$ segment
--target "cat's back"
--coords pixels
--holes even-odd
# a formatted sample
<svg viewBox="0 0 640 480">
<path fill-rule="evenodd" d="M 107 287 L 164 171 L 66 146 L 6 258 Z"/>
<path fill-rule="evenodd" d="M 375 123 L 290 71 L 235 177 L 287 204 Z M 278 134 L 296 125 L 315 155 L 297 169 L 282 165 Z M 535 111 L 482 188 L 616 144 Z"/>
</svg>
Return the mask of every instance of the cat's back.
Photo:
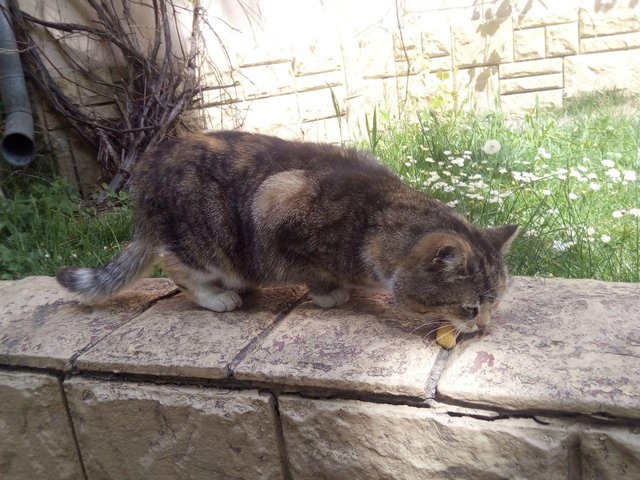
<svg viewBox="0 0 640 480">
<path fill-rule="evenodd" d="M 368 176 L 395 177 L 388 169 L 377 162 L 372 156 L 354 149 L 339 147 L 328 144 L 285 140 L 277 137 L 238 131 L 219 131 L 205 134 L 191 135 L 186 137 L 166 140 L 155 149 L 142 157 L 134 172 L 134 177 L 137 184 L 164 183 L 191 175 L 195 175 L 201 179 L 208 178 L 218 181 L 263 181 L 268 176 L 289 170 L 301 170 L 323 174 L 333 173 L 337 176 L 358 174 Z"/>
</svg>

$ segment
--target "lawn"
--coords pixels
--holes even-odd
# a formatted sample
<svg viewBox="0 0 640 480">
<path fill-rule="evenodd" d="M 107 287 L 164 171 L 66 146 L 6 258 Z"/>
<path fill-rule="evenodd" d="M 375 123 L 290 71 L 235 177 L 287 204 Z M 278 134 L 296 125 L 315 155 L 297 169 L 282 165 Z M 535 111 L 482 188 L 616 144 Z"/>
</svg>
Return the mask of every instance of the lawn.
<svg viewBox="0 0 640 480">
<path fill-rule="evenodd" d="M 508 121 L 501 113 L 482 116 L 433 105 L 404 123 L 378 122 L 376 130 L 369 124 L 369 146 L 380 160 L 398 172 L 406 182 L 453 206 L 478 225 L 519 224 L 521 233 L 509 256 L 510 269 L 513 274 L 640 282 L 640 204 L 637 178 L 640 168 L 640 100 L 609 92 L 570 101 L 562 111 L 534 111 L 519 122 Z M 62 265 L 97 266 L 111 259 L 129 238 L 131 230 L 131 200 L 127 194 L 115 196 L 98 209 L 93 202 L 81 202 L 70 187 L 43 174 L 32 180 L 33 172 L 5 172 L 1 185 L 7 197 L 0 200 L 0 279 L 18 278 L 29 275 L 52 275 Z"/>
<path fill-rule="evenodd" d="M 562 111 L 533 111 L 520 122 L 508 121 L 499 113 L 481 117 L 459 110 L 432 108 L 420 113 L 414 120 L 375 135 L 376 155 L 401 175 L 407 182 L 456 208 L 476 224 L 489 226 L 512 222 L 521 226 L 521 233 L 509 256 L 510 267 L 513 274 L 640 282 L 640 199 L 637 179 L 640 169 L 640 100 L 614 92 L 586 96 L 569 101 Z"/>
</svg>

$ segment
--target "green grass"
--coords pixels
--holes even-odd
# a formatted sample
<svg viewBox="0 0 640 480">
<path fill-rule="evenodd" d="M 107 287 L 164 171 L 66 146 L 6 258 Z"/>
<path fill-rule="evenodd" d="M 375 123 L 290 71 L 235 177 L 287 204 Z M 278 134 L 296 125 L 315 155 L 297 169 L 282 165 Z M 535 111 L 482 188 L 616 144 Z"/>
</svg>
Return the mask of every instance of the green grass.
<svg viewBox="0 0 640 480">
<path fill-rule="evenodd" d="M 627 98 L 614 91 L 579 98 L 569 102 L 562 111 L 534 111 L 521 122 L 508 122 L 501 113 L 480 117 L 463 111 L 436 107 L 420 113 L 416 119 L 377 133 L 376 154 L 412 185 L 453 206 L 475 223 L 482 225 L 519 224 L 521 232 L 508 258 L 513 274 L 640 282 L 640 198 L 636 177 L 640 177 L 640 103 L 637 98 Z M 488 140 L 496 140 L 501 147 L 498 153 L 486 154 L 482 148 Z"/>
<path fill-rule="evenodd" d="M 82 202 L 75 191 L 60 181 L 48 181 L 39 177 L 19 186 L 4 184 L 3 189 L 7 197 L 0 200 L 0 279 L 4 280 L 33 275 L 54 275 L 62 265 L 74 265 L 94 267 L 108 263 L 130 238 L 131 230 L 131 201 L 127 195 L 113 196 L 99 209 L 89 203 Z"/>
<path fill-rule="evenodd" d="M 481 117 L 435 104 L 407 122 L 391 127 L 382 112 L 374 112 L 368 120 L 368 138 L 380 159 L 396 170 L 407 182 L 448 203 L 479 225 L 519 224 L 521 231 L 508 259 L 513 274 L 640 282 L 640 197 L 636 178 L 640 173 L 640 101 L 636 98 L 625 98 L 615 91 L 572 100 L 562 111 L 535 111 L 518 124 L 510 123 L 499 113 Z M 31 168 L 27 172 L 11 170 L 0 183 L 7 198 L 0 197 L 0 279 L 20 278 L 29 275 L 52 275 L 63 265 L 99 266 L 111 260 L 131 237 L 131 201 L 128 195 L 115 196 L 98 209 L 93 203 L 81 201 L 73 190 L 58 180 L 46 180 L 51 175 L 36 172 L 35 179 Z M 496 140 L 502 146 L 496 154 L 486 154 L 482 148 L 488 140 Z"/>
</svg>

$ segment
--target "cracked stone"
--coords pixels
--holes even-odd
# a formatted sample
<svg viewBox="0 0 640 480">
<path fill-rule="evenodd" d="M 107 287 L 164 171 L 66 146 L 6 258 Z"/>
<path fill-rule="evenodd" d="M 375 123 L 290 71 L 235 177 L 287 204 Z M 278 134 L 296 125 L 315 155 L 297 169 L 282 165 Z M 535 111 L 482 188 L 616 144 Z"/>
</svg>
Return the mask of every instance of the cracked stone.
<svg viewBox="0 0 640 480">
<path fill-rule="evenodd" d="M 640 324 L 639 320 L 640 300 L 638 285 L 582 280 L 515 278 L 496 314 L 488 332 L 482 336 L 464 340 L 452 352 L 437 385 L 438 397 L 472 405 L 522 411 L 532 410 L 594 414 L 599 413 L 628 418 L 640 418 L 640 369 L 631 367 L 639 364 Z"/>
<path fill-rule="evenodd" d="M 89 478 L 152 478 L 158 480 L 172 480 L 177 478 L 202 479 L 284 479 L 276 426 L 276 416 L 272 397 L 253 391 L 236 391 L 165 385 L 139 384 L 88 380 L 78 377 L 64 383 L 83 459 Z"/>
<path fill-rule="evenodd" d="M 175 290 L 174 284 L 167 279 L 153 279 L 143 280 L 130 289 L 101 304 L 85 305 L 79 303 L 74 295 L 66 291 L 52 277 L 31 277 L 20 280 L 0 282 L 0 363 L 11 365 L 67 370 L 71 368 L 71 360 L 76 355 L 144 311 L 152 301 Z"/>
<path fill-rule="evenodd" d="M 130 323 L 114 332 L 105 340 L 77 359 L 78 369 L 83 370 L 194 377 L 214 379 L 227 378 L 230 363 L 254 338 L 273 323 L 281 313 L 290 308 L 306 291 L 300 287 L 261 289 L 243 296 L 243 306 L 232 312 L 218 313 L 199 307 L 182 294 L 159 302 Z"/>
<path fill-rule="evenodd" d="M 564 480 L 568 478 L 568 434 L 560 428 L 542 426 L 529 419 L 507 419 L 488 421 L 437 414 L 430 408 L 418 408 L 399 405 L 376 404 L 347 400 L 313 400 L 284 395 L 279 398 L 279 409 L 283 424 L 283 431 L 293 478 L 298 480 L 343 479 L 396 480 L 433 479 L 471 479 L 524 478 L 531 480 Z"/>
<path fill-rule="evenodd" d="M 4 479 L 37 479 L 66 480 L 83 478 L 81 467 L 64 403 L 62 389 L 59 379 L 50 375 L 21 372 L 0 372 L 0 477 Z"/>
<path fill-rule="evenodd" d="M 418 319 L 407 316 L 395 308 L 385 294 L 354 294 L 351 299 L 339 308 L 322 309 L 309 302 L 302 304 L 292 311 L 233 371 L 236 379 L 282 384 L 295 388 L 301 387 L 344 390 L 369 393 L 408 396 L 424 398 L 430 396 L 426 389 L 426 384 L 440 348 L 433 344 L 433 338 L 422 339 L 431 330 Z"/>
</svg>

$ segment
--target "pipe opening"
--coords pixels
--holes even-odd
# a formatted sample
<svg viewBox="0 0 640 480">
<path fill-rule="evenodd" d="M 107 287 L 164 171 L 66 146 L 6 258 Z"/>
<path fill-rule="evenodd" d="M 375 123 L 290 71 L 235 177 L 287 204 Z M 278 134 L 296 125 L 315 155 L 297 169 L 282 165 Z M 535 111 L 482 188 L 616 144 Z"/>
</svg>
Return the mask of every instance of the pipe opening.
<svg viewBox="0 0 640 480">
<path fill-rule="evenodd" d="M 6 161 L 15 166 L 26 166 L 31 160 L 35 152 L 35 146 L 33 140 L 26 135 L 19 133 L 14 133 L 5 135 L 0 146 L 1 152 Z"/>
</svg>

